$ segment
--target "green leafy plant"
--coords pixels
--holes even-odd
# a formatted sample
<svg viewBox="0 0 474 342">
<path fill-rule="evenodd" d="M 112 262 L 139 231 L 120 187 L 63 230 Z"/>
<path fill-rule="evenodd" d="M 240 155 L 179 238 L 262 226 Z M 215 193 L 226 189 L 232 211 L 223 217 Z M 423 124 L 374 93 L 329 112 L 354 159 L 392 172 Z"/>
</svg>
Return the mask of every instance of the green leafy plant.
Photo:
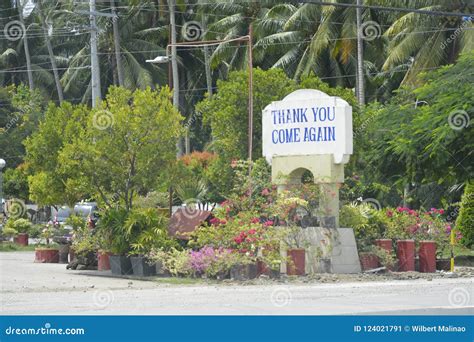
<svg viewBox="0 0 474 342">
<path fill-rule="evenodd" d="M 474 244 L 474 181 L 469 181 L 465 187 L 464 193 L 462 197 L 460 210 L 459 215 L 456 221 L 456 228 L 460 231 L 462 235 L 462 239 L 461 241 L 465 246 L 470 247 Z"/>
<path fill-rule="evenodd" d="M 168 271 L 171 275 L 176 276 L 188 276 L 193 274 L 193 270 L 190 261 L 190 255 L 188 250 L 179 250 L 175 248 L 171 248 L 168 252 L 160 249 L 153 249 L 147 254 L 147 258 L 152 262 L 160 262 L 163 266 L 164 270 Z"/>
<path fill-rule="evenodd" d="M 66 219 L 65 224 L 71 226 L 74 231 L 75 231 L 86 226 L 86 221 L 84 217 L 78 215 L 72 214 L 74 215 L 71 215 Z"/>
<path fill-rule="evenodd" d="M 85 226 L 81 226 L 83 227 L 79 227 L 75 230 L 72 245 L 75 253 L 80 256 L 85 256 L 92 252 L 96 252 L 98 249 L 98 237 L 95 235 L 95 231 Z"/>
<path fill-rule="evenodd" d="M 126 255 L 130 250 L 130 245 L 127 233 L 125 228 L 125 224 L 128 214 L 127 210 L 118 206 L 117 208 L 112 208 L 102 211 L 101 218 L 98 222 L 96 229 L 103 243 L 102 248 L 111 253 L 119 255 Z"/>
<path fill-rule="evenodd" d="M 33 225 L 28 219 L 20 218 L 12 218 L 8 219 L 3 230 L 3 234 L 7 236 L 15 236 L 20 233 L 28 233 L 32 229 Z"/>
<path fill-rule="evenodd" d="M 130 212 L 124 223 L 125 232 L 128 240 L 130 241 L 131 253 L 136 254 L 145 255 L 155 248 L 167 251 L 173 248 L 177 249 L 179 246 L 176 240 L 168 235 L 168 219 L 153 208 L 149 208 L 147 209 L 135 209 Z"/>
</svg>

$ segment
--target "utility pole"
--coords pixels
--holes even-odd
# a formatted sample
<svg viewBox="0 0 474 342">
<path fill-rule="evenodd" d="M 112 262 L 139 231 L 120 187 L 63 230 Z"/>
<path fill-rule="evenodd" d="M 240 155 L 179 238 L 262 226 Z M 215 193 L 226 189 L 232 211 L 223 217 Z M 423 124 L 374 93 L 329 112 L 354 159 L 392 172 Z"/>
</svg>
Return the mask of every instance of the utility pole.
<svg viewBox="0 0 474 342">
<path fill-rule="evenodd" d="M 363 60 L 363 42 L 361 29 L 362 25 L 361 21 L 362 21 L 362 7 L 357 7 L 356 10 L 357 34 L 357 76 L 356 80 L 357 96 L 359 105 L 363 106 L 365 103 L 365 91 L 364 83 Z M 361 0 L 357 0 L 357 6 L 360 6 L 361 6 Z"/>
<path fill-rule="evenodd" d="M 253 59 L 252 48 L 253 28 L 251 23 L 249 29 L 248 52 L 249 83 L 248 106 L 248 114 L 249 112 L 248 119 L 248 156 L 250 165 L 252 161 L 253 139 Z"/>
<path fill-rule="evenodd" d="M 34 85 L 32 72 L 31 65 L 31 58 L 30 54 L 29 49 L 27 34 L 27 28 L 25 24 L 24 25 L 23 11 L 23 7 L 21 6 L 21 2 L 20 0 L 16 0 L 18 10 L 19 14 L 19 19 L 25 28 L 24 34 L 23 37 L 23 43 L 25 54 L 27 69 L 27 73 L 29 85 L 29 89 L 32 90 L 34 89 Z"/>
<path fill-rule="evenodd" d="M 170 23 L 171 33 L 171 63 L 172 69 L 173 91 L 173 104 L 178 111 L 179 109 L 179 89 L 180 91 L 179 82 L 179 78 L 177 60 L 176 34 L 175 11 L 175 0 L 169 0 Z M 177 157 L 182 157 L 181 137 L 177 141 Z"/>
<path fill-rule="evenodd" d="M 209 48 L 208 46 L 204 46 L 204 54 L 205 70 L 207 89 L 208 94 L 209 98 L 212 98 L 213 93 L 212 84 L 212 77 L 210 63 L 210 53 Z M 202 20 L 203 32 L 206 32 L 207 28 L 207 15 L 202 14 Z"/>
<path fill-rule="evenodd" d="M 95 13 L 96 11 L 95 0 L 90 0 L 90 15 L 91 35 L 90 39 L 91 55 L 91 77 L 92 99 L 92 106 L 95 107 L 100 103 L 101 97 L 100 72 L 98 56 L 97 41 L 97 30 Z"/>
</svg>

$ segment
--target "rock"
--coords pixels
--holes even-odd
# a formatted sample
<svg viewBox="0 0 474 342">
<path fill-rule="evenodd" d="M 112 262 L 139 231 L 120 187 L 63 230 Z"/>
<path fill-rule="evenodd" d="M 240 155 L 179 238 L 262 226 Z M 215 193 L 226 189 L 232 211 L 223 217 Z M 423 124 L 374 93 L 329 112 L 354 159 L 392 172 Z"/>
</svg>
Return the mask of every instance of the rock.
<svg viewBox="0 0 474 342">
<path fill-rule="evenodd" d="M 459 277 L 458 274 L 457 274 L 453 272 L 448 272 L 447 274 L 446 272 L 446 277 L 449 278 L 457 278 Z"/>
<path fill-rule="evenodd" d="M 87 269 L 86 265 L 80 264 L 78 264 L 76 268 L 76 270 L 85 270 Z"/>
<path fill-rule="evenodd" d="M 264 274 L 261 274 L 259 277 L 259 279 L 266 280 L 270 279 L 269 278 L 269 276 Z"/>
<path fill-rule="evenodd" d="M 92 285 L 88 287 L 93 288 L 96 287 L 94 286 L 96 285 Z"/>
</svg>

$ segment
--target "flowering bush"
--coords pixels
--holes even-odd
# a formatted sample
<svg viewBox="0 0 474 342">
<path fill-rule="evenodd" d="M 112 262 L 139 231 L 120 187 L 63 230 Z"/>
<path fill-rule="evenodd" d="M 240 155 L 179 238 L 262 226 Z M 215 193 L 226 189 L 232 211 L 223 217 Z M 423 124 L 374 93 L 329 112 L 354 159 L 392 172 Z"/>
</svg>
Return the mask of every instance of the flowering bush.
<svg viewBox="0 0 474 342">
<path fill-rule="evenodd" d="M 193 271 L 190 260 L 190 255 L 188 250 L 180 250 L 173 248 L 168 251 L 165 251 L 161 249 L 153 249 L 146 255 L 147 259 L 151 262 L 158 262 L 162 263 L 163 269 L 167 271 L 174 276 L 188 276 L 193 274 Z"/>
<path fill-rule="evenodd" d="M 228 215 L 230 214 L 225 204 L 221 209 L 216 211 L 215 218 L 211 220 L 210 224 L 199 228 L 192 233 L 189 245 L 195 248 L 201 248 L 208 247 L 230 249 L 246 258 L 254 261 L 258 260 L 262 260 L 271 265 L 275 264 L 279 262 L 279 249 L 281 238 L 281 232 L 273 226 L 273 221 L 265 218 L 258 217 L 256 213 L 246 211 L 240 212 L 235 216 Z"/>
<path fill-rule="evenodd" d="M 224 277 L 234 265 L 251 263 L 253 261 L 246 256 L 239 253 L 231 249 L 225 248 L 215 248 L 208 246 L 206 246 L 196 251 L 190 251 L 190 264 L 196 275 L 203 274 L 211 278 L 219 276 Z"/>
<path fill-rule="evenodd" d="M 445 221 L 443 217 L 444 211 L 443 209 L 432 208 L 428 211 L 418 211 L 404 207 L 398 207 L 394 210 L 387 210 L 386 214 L 389 219 L 386 233 L 386 237 L 400 239 L 414 239 L 417 243 L 423 240 L 434 240 L 437 244 L 437 254 L 442 255 L 444 250 L 449 247 L 450 240 L 450 236 L 452 228 L 450 224 Z M 455 233 L 455 240 L 459 240 L 463 237 L 457 230 Z"/>
</svg>

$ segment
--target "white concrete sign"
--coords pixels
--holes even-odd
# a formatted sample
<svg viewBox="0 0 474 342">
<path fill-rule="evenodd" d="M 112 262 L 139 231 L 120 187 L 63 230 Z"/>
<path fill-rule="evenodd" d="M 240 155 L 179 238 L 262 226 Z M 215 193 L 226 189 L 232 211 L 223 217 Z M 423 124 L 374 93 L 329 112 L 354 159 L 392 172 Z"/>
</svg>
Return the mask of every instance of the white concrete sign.
<svg viewBox="0 0 474 342">
<path fill-rule="evenodd" d="M 272 102 L 262 111 L 262 130 L 263 152 L 264 157 L 271 163 L 273 156 L 315 155 L 330 154 L 334 155 L 334 164 L 347 163 L 349 157 L 353 152 L 352 117 L 352 107 L 344 100 L 338 97 L 333 97 L 315 89 L 302 89 L 289 94 L 281 101 Z"/>
</svg>

